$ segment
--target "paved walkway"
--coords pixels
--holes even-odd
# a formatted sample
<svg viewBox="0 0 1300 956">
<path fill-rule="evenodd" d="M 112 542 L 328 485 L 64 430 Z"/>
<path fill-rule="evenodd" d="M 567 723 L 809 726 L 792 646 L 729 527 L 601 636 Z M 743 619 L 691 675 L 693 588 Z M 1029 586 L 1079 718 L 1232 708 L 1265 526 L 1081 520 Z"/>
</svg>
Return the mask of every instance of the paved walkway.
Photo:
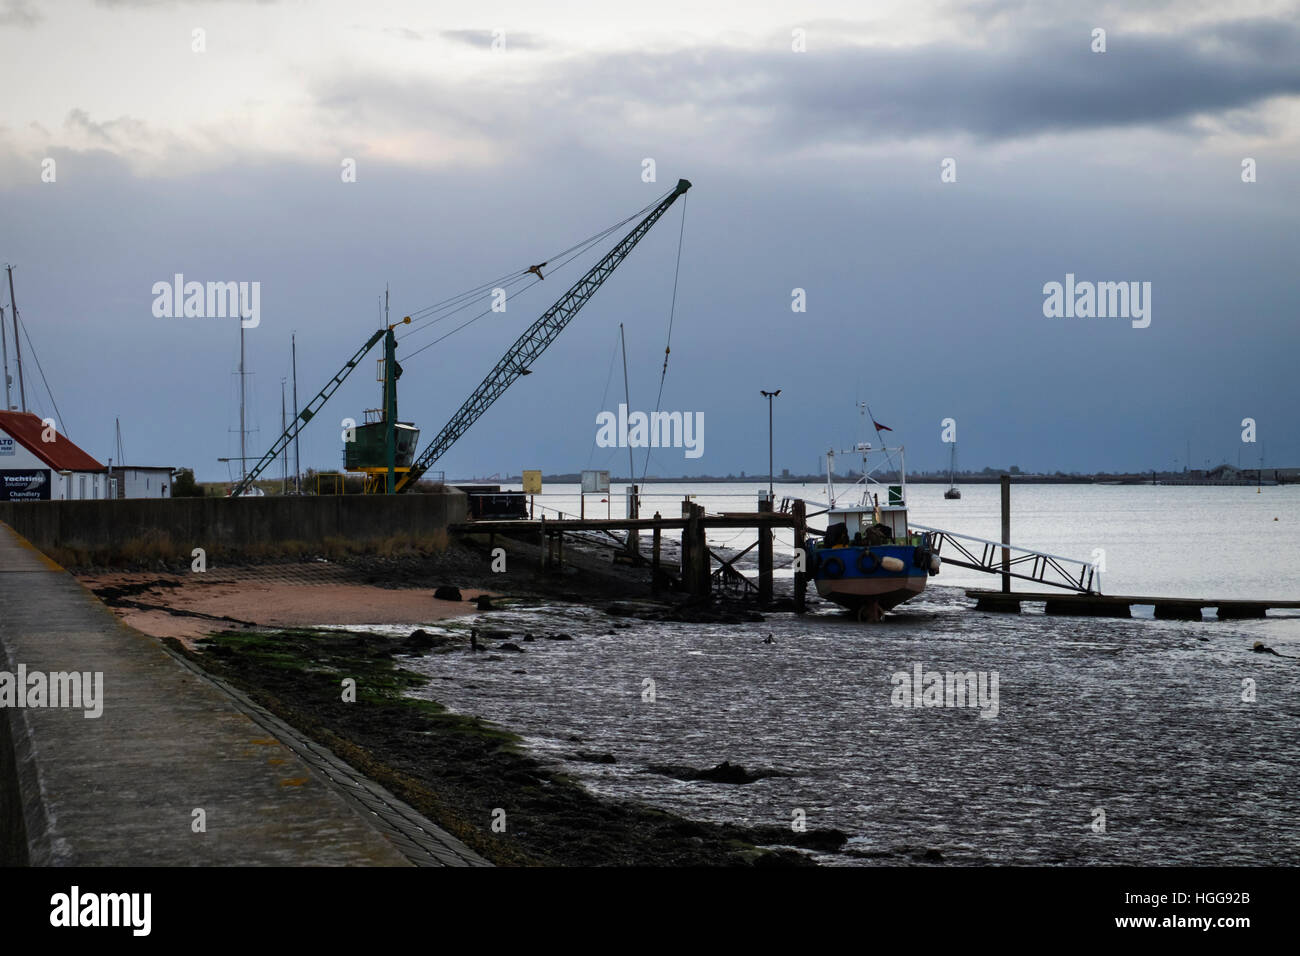
<svg viewBox="0 0 1300 956">
<path fill-rule="evenodd" d="M 87 719 L 81 707 L 0 707 L 0 771 L 14 774 L 23 811 L 27 862 L 42 865 L 488 865 L 462 843 L 237 692 L 208 677 L 149 637 L 126 627 L 73 577 L 0 523 L 0 672 L 97 672 L 103 675 L 103 715 Z M 192 832 L 196 808 L 205 811 L 206 832 Z M 16 847 L 2 846 L 0 860 L 14 862 Z M 15 792 L 11 779 L 0 783 L 10 797 Z"/>
</svg>

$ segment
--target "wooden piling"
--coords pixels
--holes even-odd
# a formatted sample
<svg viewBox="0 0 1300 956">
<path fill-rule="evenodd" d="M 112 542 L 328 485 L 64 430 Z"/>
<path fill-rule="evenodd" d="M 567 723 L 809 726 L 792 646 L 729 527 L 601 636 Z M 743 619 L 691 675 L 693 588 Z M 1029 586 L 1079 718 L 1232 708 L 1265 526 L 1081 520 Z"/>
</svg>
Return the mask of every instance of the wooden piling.
<svg viewBox="0 0 1300 956">
<path fill-rule="evenodd" d="M 806 506 L 803 499 L 796 499 L 792 505 L 792 514 L 795 520 L 794 535 L 794 543 L 796 551 L 796 560 L 800 560 L 800 556 L 805 554 L 806 532 Z M 793 600 L 795 609 L 798 613 L 806 610 L 806 594 L 807 576 L 805 572 L 796 571 L 794 577 L 794 587 Z"/>
<path fill-rule="evenodd" d="M 758 548 L 759 573 L 758 578 L 758 599 L 761 604 L 770 604 L 773 596 L 773 533 L 770 525 L 761 525 L 758 530 L 759 541 Z M 773 501 L 771 497 L 761 497 L 758 503 L 758 512 L 763 513 L 771 513 L 773 509 Z"/>
<path fill-rule="evenodd" d="M 660 590 L 661 576 L 661 553 L 662 531 L 657 525 L 652 532 L 652 563 L 651 567 L 652 577 L 652 593 L 656 593 Z M 657 522 L 662 516 L 657 510 L 654 517 Z"/>
<path fill-rule="evenodd" d="M 687 520 L 686 527 L 683 532 L 683 577 L 688 593 L 696 597 L 707 597 L 711 594 L 710 561 L 706 540 L 703 516 L 705 508 L 687 501 L 683 507 Z"/>
<path fill-rule="evenodd" d="M 1005 545 L 1010 543 L 1010 476 L 1003 474 L 1001 478 L 1001 541 Z M 1003 546 L 1002 551 L 1002 593 L 1011 593 L 1010 562 L 1010 548 Z"/>
</svg>

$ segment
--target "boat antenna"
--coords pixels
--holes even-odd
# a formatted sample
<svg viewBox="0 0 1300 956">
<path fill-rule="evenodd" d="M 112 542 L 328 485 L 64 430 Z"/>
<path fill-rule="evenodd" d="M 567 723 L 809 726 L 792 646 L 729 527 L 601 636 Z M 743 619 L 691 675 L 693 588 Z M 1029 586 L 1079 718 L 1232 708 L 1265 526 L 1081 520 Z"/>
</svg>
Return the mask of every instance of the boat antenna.
<svg viewBox="0 0 1300 956">
<path fill-rule="evenodd" d="M 871 423 L 881 447 L 885 454 L 886 461 L 891 467 L 895 467 L 892 461 L 892 456 L 886 446 L 885 440 L 881 434 L 880 429 L 869 407 L 868 403 L 862 401 L 861 405 L 864 410 L 866 415 L 870 418 Z"/>
</svg>

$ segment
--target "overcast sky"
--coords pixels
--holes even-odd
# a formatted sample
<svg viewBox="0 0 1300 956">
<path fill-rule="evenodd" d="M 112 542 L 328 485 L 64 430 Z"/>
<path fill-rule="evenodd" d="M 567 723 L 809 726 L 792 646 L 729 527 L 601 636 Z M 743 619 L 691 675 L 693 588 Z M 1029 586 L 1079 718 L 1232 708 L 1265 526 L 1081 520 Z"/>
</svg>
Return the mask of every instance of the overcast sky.
<svg viewBox="0 0 1300 956">
<path fill-rule="evenodd" d="M 113 456 L 117 416 L 129 464 L 193 466 L 201 479 L 226 479 L 225 457 L 238 454 L 238 320 L 154 317 L 154 282 L 258 281 L 261 324 L 246 331 L 252 454 L 279 434 L 281 386 L 297 331 L 299 399 L 305 405 L 377 327 L 385 284 L 395 319 L 552 256 L 640 210 L 684 176 L 694 184 L 541 358 L 434 467 L 457 477 L 601 467 L 626 472 L 626 451 L 593 447 L 597 412 L 616 409 L 624 390 L 617 327 L 625 323 L 632 408 L 656 408 L 680 237 L 681 265 L 662 408 L 704 414 L 704 456 L 657 450 L 651 474 L 766 472 L 767 407 L 758 390 L 775 388 L 776 467 L 809 472 L 825 449 L 855 441 L 859 399 L 907 445 L 909 469 L 946 467 L 941 420 L 956 419 L 960 464 L 1040 471 L 1161 468 L 1221 461 L 1300 466 L 1296 362 L 1300 340 L 1300 5 L 1288 2 L 733 2 L 241 2 L 237 0 L 0 0 L 0 260 L 13 264 L 18 305 L 41 369 L 23 340 L 28 405 L 57 419 L 70 437 L 103 461 Z M 517 336 L 595 261 L 585 257 L 433 347 L 412 353 L 489 306 L 489 300 L 401 338 L 400 413 L 432 438 Z M 1151 283 L 1150 319 L 1045 317 L 1043 286 L 1075 280 Z M 303 467 L 339 467 L 339 420 L 380 404 L 374 362 L 368 357 L 302 436 Z M 1255 419 L 1259 444 L 1242 444 L 1242 419 Z M 807 312 L 792 312 L 792 289 L 805 289 Z M 955 159 L 956 182 L 940 181 L 944 159 Z M 657 181 L 643 182 L 644 159 L 654 159 Z M 1244 159 L 1253 159 L 1257 182 L 1243 182 Z"/>
</svg>

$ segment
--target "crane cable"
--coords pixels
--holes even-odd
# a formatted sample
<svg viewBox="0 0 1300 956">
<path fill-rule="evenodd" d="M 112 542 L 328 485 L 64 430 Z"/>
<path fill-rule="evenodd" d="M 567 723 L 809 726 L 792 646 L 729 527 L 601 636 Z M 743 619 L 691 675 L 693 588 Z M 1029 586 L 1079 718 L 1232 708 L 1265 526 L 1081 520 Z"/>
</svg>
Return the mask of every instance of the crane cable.
<svg viewBox="0 0 1300 956">
<path fill-rule="evenodd" d="M 611 358 L 605 386 L 599 406 L 600 410 L 605 410 L 609 387 L 611 382 L 619 347 L 618 339 L 616 337 L 611 354 Z M 589 469 L 591 465 L 597 445 L 596 444 L 599 432 L 593 434 L 593 440 L 586 467 Z"/>
<path fill-rule="evenodd" d="M 684 237 L 684 226 L 686 215 L 686 196 L 682 196 L 682 213 L 679 231 L 679 241 L 676 260 L 673 289 L 664 359 L 655 410 L 656 414 L 661 411 L 662 403 L 662 397 L 671 348 L 671 338 L 675 315 L 675 307 L 677 295 L 681 256 Z M 651 455 L 650 447 L 647 447 L 646 456 L 642 478 L 643 484 L 648 471 Z"/>
<path fill-rule="evenodd" d="M 592 245 L 635 218 L 639 213 L 633 215 L 588 239 L 565 250 L 560 256 L 569 256 L 558 260 L 550 259 L 546 262 L 554 262 L 550 270 L 553 274 L 560 271 L 590 249 Z M 436 339 L 407 354 L 404 359 L 408 361 L 417 355 L 448 338 L 484 317 L 493 313 L 494 309 L 490 306 Z M 427 323 L 419 329 L 412 329 L 407 335 L 424 329 L 456 312 L 468 307 L 468 302 L 444 316 Z M 513 284 L 529 274 L 531 270 L 524 270 L 506 285 Z M 543 280 L 536 279 L 520 291 L 526 291 Z"/>
<path fill-rule="evenodd" d="M 508 288 L 530 275 L 531 269 L 520 269 L 421 309 L 408 313 L 413 320 L 429 320 L 402 333 L 401 339 L 423 330 L 468 307 L 489 288 Z M 665 194 L 636 212 L 566 249 L 549 257 L 545 262 L 555 264 L 551 271 L 557 270 L 566 265 L 592 245 L 633 220 L 641 216 L 659 204 L 669 193 Z M 440 310 L 446 314 L 435 317 Z M 535 285 L 536 280 L 523 290 Z M 481 318 L 484 312 L 473 318 Z M 458 331 L 468 323 L 452 331 Z"/>
</svg>

